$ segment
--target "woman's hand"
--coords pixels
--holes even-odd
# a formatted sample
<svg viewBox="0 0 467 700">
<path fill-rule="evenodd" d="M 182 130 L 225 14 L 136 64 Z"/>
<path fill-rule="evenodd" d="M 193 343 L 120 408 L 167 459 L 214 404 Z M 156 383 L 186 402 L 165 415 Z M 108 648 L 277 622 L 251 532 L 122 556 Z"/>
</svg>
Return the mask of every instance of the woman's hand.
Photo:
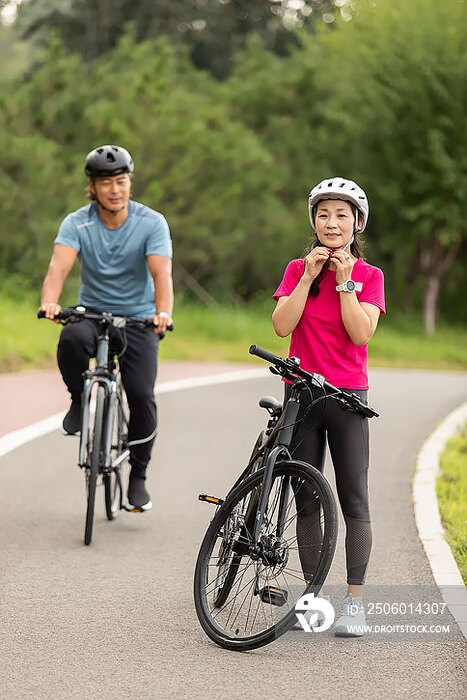
<svg viewBox="0 0 467 700">
<path fill-rule="evenodd" d="M 312 249 L 310 253 L 305 258 L 305 269 L 303 277 L 310 283 L 319 275 L 324 264 L 329 258 L 329 250 L 321 245 Z"/>
<path fill-rule="evenodd" d="M 354 261 L 348 252 L 340 250 L 337 250 L 331 253 L 330 259 L 335 266 L 336 272 L 336 284 L 339 285 L 350 279 L 354 265 Z"/>
</svg>

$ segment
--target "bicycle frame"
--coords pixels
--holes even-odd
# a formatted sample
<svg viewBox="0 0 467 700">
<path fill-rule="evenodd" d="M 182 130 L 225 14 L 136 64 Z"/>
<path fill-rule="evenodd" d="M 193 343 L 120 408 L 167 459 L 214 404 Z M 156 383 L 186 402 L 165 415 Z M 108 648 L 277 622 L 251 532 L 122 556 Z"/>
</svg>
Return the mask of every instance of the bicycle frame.
<svg viewBox="0 0 467 700">
<path fill-rule="evenodd" d="M 263 453 L 264 477 L 259 496 L 259 501 L 256 514 L 254 530 L 252 536 L 253 544 L 257 546 L 260 536 L 266 508 L 272 484 L 275 465 L 279 459 L 290 460 L 291 456 L 289 450 L 300 406 L 300 394 L 306 387 L 304 380 L 297 380 L 293 385 L 291 394 L 281 415 L 266 441 L 257 454 L 253 456 L 243 473 L 235 485 L 240 482 L 253 462 Z M 286 514 L 283 506 L 287 501 L 291 484 L 289 480 L 284 480 L 281 491 L 280 500 L 280 514 L 276 531 L 277 537 L 281 537 L 283 532 Z"/>
</svg>

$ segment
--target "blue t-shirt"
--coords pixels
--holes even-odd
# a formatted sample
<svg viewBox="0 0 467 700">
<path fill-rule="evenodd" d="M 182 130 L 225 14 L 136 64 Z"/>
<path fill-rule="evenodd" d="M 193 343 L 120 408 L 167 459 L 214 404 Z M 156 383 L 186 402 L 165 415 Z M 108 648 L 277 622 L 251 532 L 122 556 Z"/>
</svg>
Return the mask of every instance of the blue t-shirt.
<svg viewBox="0 0 467 700">
<path fill-rule="evenodd" d="M 172 246 L 169 228 L 166 220 L 163 215 L 140 203 L 130 200 L 128 218 L 119 228 L 111 229 L 104 225 L 99 216 L 96 203 L 93 202 L 71 213 L 62 221 L 54 244 L 61 244 L 77 250 L 81 265 L 81 283 L 79 291 L 79 304 L 96 311 L 140 317 L 150 317 L 155 314 L 154 283 L 147 265 L 147 255 L 156 255 L 172 257 Z"/>
</svg>

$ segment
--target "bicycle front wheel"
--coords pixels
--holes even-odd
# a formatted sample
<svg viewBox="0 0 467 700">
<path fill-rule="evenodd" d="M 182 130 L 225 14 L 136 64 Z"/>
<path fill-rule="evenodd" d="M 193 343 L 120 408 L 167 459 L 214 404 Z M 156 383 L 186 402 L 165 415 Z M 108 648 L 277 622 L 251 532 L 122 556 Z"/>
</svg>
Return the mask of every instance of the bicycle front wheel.
<svg viewBox="0 0 467 700">
<path fill-rule="evenodd" d="M 86 467 L 87 497 L 87 506 L 84 541 L 85 545 L 89 545 L 92 539 L 97 481 L 100 469 L 101 453 L 103 442 L 103 426 L 106 398 L 104 386 L 99 386 L 97 392 L 93 431 L 92 432 L 92 442 L 88 450 L 89 459 L 89 463 Z"/>
<path fill-rule="evenodd" d="M 115 519 L 122 507 L 123 491 L 121 478 L 122 470 L 126 460 L 120 461 L 115 467 L 113 464 L 121 458 L 125 450 L 128 451 L 126 445 L 128 430 L 128 409 L 126 396 L 120 384 L 117 390 L 116 412 L 114 420 L 111 453 L 112 459 L 112 467 L 110 471 L 104 473 L 103 477 L 105 496 L 105 505 L 107 518 L 111 520 Z"/>
<path fill-rule="evenodd" d="M 202 542 L 195 570 L 194 589 L 195 606 L 200 623 L 208 636 L 223 648 L 244 651 L 264 646 L 286 632 L 296 620 L 295 604 L 305 593 L 312 592 L 316 595 L 322 586 L 329 570 L 335 550 L 337 535 L 337 509 L 330 486 L 322 474 L 308 464 L 296 460 L 276 464 L 258 542 L 254 542 L 253 535 L 264 469 L 255 472 L 233 490 L 214 516 Z M 222 596 L 219 589 L 219 577 L 223 578 Z"/>
</svg>

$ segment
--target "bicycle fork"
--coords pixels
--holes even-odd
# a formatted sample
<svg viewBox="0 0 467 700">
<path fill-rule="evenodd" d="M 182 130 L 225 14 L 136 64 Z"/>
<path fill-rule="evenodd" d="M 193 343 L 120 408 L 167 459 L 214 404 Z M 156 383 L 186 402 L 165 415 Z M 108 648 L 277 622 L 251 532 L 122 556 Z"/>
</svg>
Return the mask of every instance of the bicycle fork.
<svg viewBox="0 0 467 700">
<path fill-rule="evenodd" d="M 112 428 L 114 421 L 116 398 L 116 384 L 114 380 L 110 378 L 96 375 L 95 372 L 85 371 L 85 380 L 83 389 L 82 400 L 83 412 L 79 451 L 79 466 L 82 467 L 86 466 L 86 456 L 89 445 L 90 409 L 90 399 L 93 386 L 96 384 L 104 386 L 107 400 L 107 410 L 105 413 L 105 423 L 103 427 L 103 433 L 105 437 L 105 441 L 103 445 L 105 458 L 104 468 L 108 469 L 110 465 L 112 442 Z"/>
</svg>

